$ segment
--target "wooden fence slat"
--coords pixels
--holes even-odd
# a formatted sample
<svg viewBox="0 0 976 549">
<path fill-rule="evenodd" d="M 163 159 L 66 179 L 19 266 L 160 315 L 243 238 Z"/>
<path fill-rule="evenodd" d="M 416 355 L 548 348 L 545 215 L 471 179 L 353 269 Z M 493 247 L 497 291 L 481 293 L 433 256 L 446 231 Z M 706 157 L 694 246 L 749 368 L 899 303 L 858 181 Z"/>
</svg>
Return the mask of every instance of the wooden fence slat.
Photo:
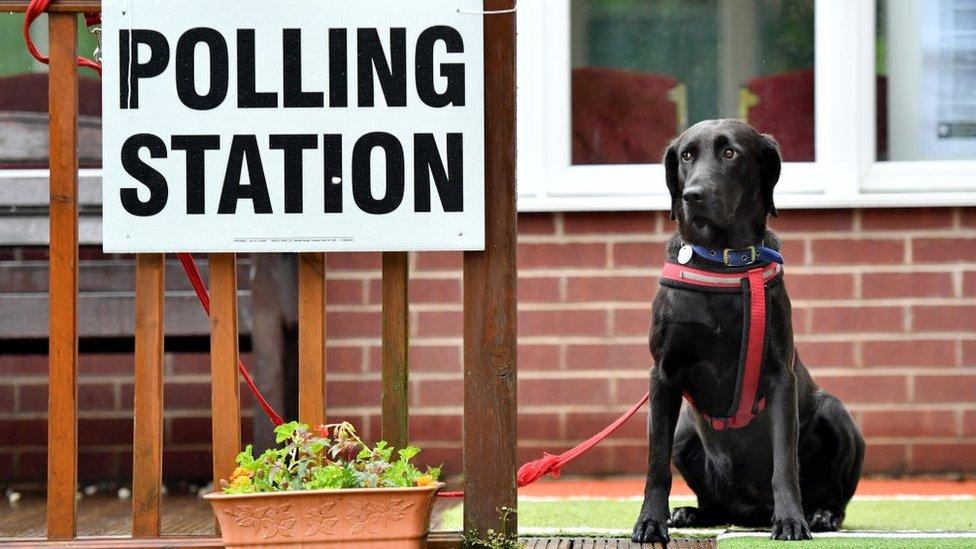
<svg viewBox="0 0 976 549">
<path fill-rule="evenodd" d="M 383 252 L 382 257 L 382 422 L 381 438 L 396 448 L 404 448 L 408 443 L 408 359 L 409 341 L 408 318 L 409 312 L 408 289 L 408 254 L 404 252 Z"/>
<path fill-rule="evenodd" d="M 76 533 L 77 446 L 77 362 L 78 358 L 77 321 L 78 256 L 77 157 L 78 82 L 75 67 L 77 32 L 77 14 L 51 14 L 49 18 L 50 60 L 49 95 L 50 129 L 50 217 L 49 380 L 47 502 L 47 536 L 52 539 L 74 538 Z"/>
<path fill-rule="evenodd" d="M 211 315 L 212 430 L 214 488 L 219 489 L 219 479 L 228 479 L 236 466 L 235 458 L 241 447 L 241 431 L 238 374 L 238 329 L 236 264 L 235 255 L 231 253 L 215 253 L 209 255 Z"/>
<path fill-rule="evenodd" d="M 326 294 L 325 254 L 321 253 L 301 253 L 299 257 L 299 320 L 298 324 L 299 338 L 299 421 L 313 426 L 324 424 L 326 420 L 326 323 L 325 318 Z"/>
<path fill-rule="evenodd" d="M 517 408 L 516 327 L 516 261 L 515 122 L 515 14 L 494 14 L 484 16 L 485 70 L 485 251 L 464 252 L 464 470 L 465 474 L 464 529 L 484 532 L 489 528 L 514 534 L 518 522 L 514 513 L 502 524 L 502 508 L 516 508 L 516 420 Z M 516 0 L 484 0 L 484 10 L 489 11 L 512 9 Z"/>
<path fill-rule="evenodd" d="M 160 533 L 160 505 L 162 474 L 163 423 L 163 383 L 165 264 L 165 254 L 137 254 L 136 259 L 135 290 L 136 296 L 134 399 L 134 421 L 132 513 L 132 536 L 139 538 L 156 538 Z"/>
</svg>

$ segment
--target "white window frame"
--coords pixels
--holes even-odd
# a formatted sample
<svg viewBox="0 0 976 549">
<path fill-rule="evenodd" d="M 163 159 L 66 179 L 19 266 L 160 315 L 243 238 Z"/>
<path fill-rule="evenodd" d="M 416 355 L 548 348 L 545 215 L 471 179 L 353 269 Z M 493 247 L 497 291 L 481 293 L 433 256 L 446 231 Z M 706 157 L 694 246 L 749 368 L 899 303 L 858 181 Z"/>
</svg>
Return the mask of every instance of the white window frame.
<svg viewBox="0 0 976 549">
<path fill-rule="evenodd" d="M 815 0 L 815 162 L 785 162 L 776 194 L 777 207 L 793 208 L 976 205 L 976 161 L 875 161 L 875 0 Z M 518 178 L 520 211 L 666 210 L 671 206 L 661 164 L 573 165 L 571 159 L 571 39 L 570 0 L 535 0 L 518 4 Z"/>
</svg>

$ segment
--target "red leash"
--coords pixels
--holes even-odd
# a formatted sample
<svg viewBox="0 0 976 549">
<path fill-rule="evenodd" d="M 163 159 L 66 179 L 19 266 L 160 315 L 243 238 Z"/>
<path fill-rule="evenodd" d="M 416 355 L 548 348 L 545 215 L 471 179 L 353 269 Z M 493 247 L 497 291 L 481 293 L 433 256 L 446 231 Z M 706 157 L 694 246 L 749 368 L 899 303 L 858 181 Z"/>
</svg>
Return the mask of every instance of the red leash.
<svg viewBox="0 0 976 549">
<path fill-rule="evenodd" d="M 531 484 L 547 474 L 555 478 L 559 478 L 562 467 L 589 450 L 617 430 L 641 408 L 649 400 L 649 392 L 618 419 L 598 433 L 570 450 L 558 455 L 544 454 L 543 458 L 523 464 L 519 469 L 517 475 L 517 486 L 522 487 Z M 187 253 L 177 253 L 179 260 L 206 314 L 210 317 L 210 301 L 208 292 L 191 254 Z M 31 0 L 26 11 L 23 31 L 25 43 L 30 54 L 41 63 L 48 64 L 49 59 L 38 51 L 30 36 L 30 25 L 46 10 L 51 0 Z M 239 360 L 237 367 L 244 381 L 269 419 L 277 426 L 285 422 L 282 418 L 267 401 L 253 381 L 243 362 Z M 78 55 L 77 64 L 95 71 L 101 76 L 101 64 Z M 85 17 L 86 25 L 90 27 L 101 23 L 100 13 L 87 13 Z M 439 492 L 437 497 L 452 498 L 463 497 L 464 491 Z"/>
</svg>

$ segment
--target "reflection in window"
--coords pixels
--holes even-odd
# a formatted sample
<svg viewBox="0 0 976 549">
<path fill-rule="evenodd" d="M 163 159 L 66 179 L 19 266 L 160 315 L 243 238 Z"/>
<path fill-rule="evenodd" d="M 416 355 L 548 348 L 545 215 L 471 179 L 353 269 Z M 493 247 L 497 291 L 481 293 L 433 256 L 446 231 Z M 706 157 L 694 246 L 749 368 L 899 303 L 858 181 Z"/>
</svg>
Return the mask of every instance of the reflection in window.
<svg viewBox="0 0 976 549">
<path fill-rule="evenodd" d="M 781 144 L 785 158 L 790 161 L 814 160 L 814 33 L 813 0 L 573 0 L 572 5 L 572 151 L 574 164 L 657 163 L 668 142 L 690 124 L 709 118 L 743 118 L 764 132 L 773 133 Z"/>
<path fill-rule="evenodd" d="M 879 77 L 886 80 L 886 89 L 878 90 L 878 119 L 887 118 L 888 124 L 879 138 L 879 160 L 951 160 L 976 158 L 976 0 L 879 0 L 877 4 L 877 65 Z"/>
<path fill-rule="evenodd" d="M 23 14 L 0 13 L 0 168 L 46 168 L 48 164 L 48 75 L 46 66 L 34 60 L 27 51 L 22 37 Z M 81 167 L 99 167 L 101 158 L 101 83 L 95 75 L 86 69 L 79 71 L 79 162 Z M 32 26 L 32 36 L 40 51 L 47 52 L 47 17 L 42 15 Z M 79 15 L 79 53 L 90 57 L 97 43 L 89 33 Z"/>
</svg>

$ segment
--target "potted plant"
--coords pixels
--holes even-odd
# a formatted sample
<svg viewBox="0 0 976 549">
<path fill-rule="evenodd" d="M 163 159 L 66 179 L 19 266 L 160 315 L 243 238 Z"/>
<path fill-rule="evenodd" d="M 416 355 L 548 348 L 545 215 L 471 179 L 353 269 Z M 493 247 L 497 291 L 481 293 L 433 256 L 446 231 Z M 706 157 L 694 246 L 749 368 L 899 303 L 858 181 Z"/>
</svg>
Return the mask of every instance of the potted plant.
<svg viewBox="0 0 976 549">
<path fill-rule="evenodd" d="M 444 484 L 438 482 L 439 468 L 418 469 L 410 460 L 421 451 L 413 446 L 396 450 L 382 441 L 370 448 L 359 438 L 350 423 L 312 427 L 292 421 L 275 428 L 277 446 L 255 458 L 250 444 L 237 457 L 238 466 L 228 480 L 221 480 L 222 490 L 205 496 L 211 503 L 218 520 L 224 545 L 229 548 L 284 547 L 290 545 L 305 547 L 346 547 L 425 548 L 434 496 Z"/>
</svg>

